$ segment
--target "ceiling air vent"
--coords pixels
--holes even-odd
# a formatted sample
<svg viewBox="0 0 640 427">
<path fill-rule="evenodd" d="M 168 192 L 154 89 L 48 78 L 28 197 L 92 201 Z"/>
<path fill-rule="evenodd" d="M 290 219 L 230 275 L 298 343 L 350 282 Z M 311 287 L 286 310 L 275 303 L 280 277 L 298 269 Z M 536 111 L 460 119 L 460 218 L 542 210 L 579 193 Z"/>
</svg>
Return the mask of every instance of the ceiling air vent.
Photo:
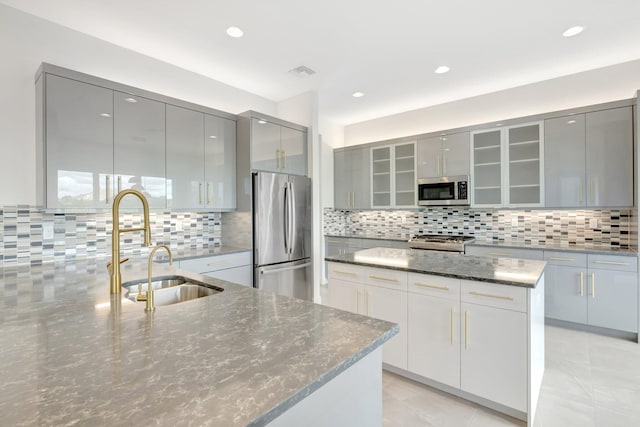
<svg viewBox="0 0 640 427">
<path fill-rule="evenodd" d="M 290 74 L 296 75 L 300 77 L 307 77 L 312 75 L 316 73 L 315 71 L 303 65 L 301 65 L 297 67 L 290 70 L 289 71 Z"/>
</svg>

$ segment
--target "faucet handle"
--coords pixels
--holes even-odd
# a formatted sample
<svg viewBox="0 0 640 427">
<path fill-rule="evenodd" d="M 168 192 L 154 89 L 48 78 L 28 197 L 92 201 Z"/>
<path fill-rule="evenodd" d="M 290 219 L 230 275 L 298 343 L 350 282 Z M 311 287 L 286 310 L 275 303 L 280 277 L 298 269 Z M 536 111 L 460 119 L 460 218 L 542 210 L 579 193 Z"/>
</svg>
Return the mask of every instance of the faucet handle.
<svg viewBox="0 0 640 427">
<path fill-rule="evenodd" d="M 112 264 L 113 261 L 109 261 L 106 266 L 107 269 L 110 274 L 111 274 L 113 269 Z M 121 260 L 120 260 L 119 264 L 122 264 L 129 260 L 129 258 L 125 258 Z"/>
</svg>

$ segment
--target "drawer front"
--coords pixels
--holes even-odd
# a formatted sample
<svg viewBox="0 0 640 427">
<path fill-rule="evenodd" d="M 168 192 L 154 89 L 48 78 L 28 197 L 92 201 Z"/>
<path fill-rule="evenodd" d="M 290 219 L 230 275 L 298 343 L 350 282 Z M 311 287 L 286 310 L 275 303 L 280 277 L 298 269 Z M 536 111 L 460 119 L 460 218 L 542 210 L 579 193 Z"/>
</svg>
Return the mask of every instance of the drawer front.
<svg viewBox="0 0 640 427">
<path fill-rule="evenodd" d="M 329 244 L 338 245 L 346 247 L 361 248 L 361 239 L 355 238 L 333 237 L 326 237 L 326 243 Z"/>
<path fill-rule="evenodd" d="M 342 263 L 328 262 L 328 276 L 329 280 L 334 279 L 358 283 L 364 283 L 365 268 L 360 266 Z"/>
<path fill-rule="evenodd" d="M 568 252 L 558 251 L 550 251 L 544 250 L 544 258 L 547 263 L 551 265 L 556 265 L 572 267 L 580 267 L 585 268 L 587 265 L 587 254 L 581 253 Z"/>
<path fill-rule="evenodd" d="M 473 281 L 461 280 L 461 298 L 462 302 L 470 303 L 522 312 L 527 312 L 527 289 L 515 286 L 503 285 Z"/>
<path fill-rule="evenodd" d="M 636 272 L 638 268 L 637 265 L 638 264 L 637 257 L 632 256 L 588 254 L 587 257 L 589 269 L 601 269 L 619 271 L 625 271 Z"/>
<path fill-rule="evenodd" d="M 367 268 L 365 271 L 365 284 L 375 286 L 406 291 L 407 289 L 407 272 L 387 269 Z"/>
<path fill-rule="evenodd" d="M 459 301 L 460 297 L 460 279 L 456 279 L 452 278 L 425 274 L 409 273 L 408 278 L 408 291 L 414 293 L 439 297 Z"/>
<path fill-rule="evenodd" d="M 179 264 L 180 268 L 186 270 L 198 273 L 202 273 L 238 267 L 247 265 L 251 265 L 251 251 L 244 252 L 218 255 L 201 258 L 181 260 Z"/>
<path fill-rule="evenodd" d="M 362 239 L 362 248 L 371 248 L 378 247 L 393 248 L 408 249 L 408 242 L 389 240 L 367 239 Z"/>
<path fill-rule="evenodd" d="M 493 257 L 503 257 L 538 260 L 543 260 L 544 256 L 542 250 L 533 249 L 529 249 L 490 247 L 485 247 L 469 245 L 465 250 L 465 254 L 471 255 Z"/>
</svg>

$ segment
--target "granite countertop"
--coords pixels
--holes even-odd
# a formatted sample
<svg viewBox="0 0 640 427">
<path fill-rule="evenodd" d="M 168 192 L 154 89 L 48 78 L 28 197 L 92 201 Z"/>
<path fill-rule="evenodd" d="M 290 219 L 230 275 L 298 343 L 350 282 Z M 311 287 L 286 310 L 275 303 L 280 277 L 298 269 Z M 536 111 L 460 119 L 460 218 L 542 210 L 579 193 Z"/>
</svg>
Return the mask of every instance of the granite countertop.
<svg viewBox="0 0 640 427">
<path fill-rule="evenodd" d="M 339 234 L 325 234 L 325 237 L 353 238 L 365 239 L 380 240 L 386 240 L 407 242 L 410 239 L 400 236 L 383 237 L 378 235 L 366 234 L 359 234 L 341 233 Z"/>
<path fill-rule="evenodd" d="M 0 425 L 206 425 L 225 426 L 264 425 L 372 351 L 398 332 L 398 325 L 295 299 L 289 298 L 200 275 L 172 269 L 168 264 L 155 265 L 154 276 L 176 273 L 225 289 L 216 295 L 167 306 L 161 306 L 152 314 L 144 313 L 144 303 L 136 303 L 109 294 L 108 276 L 102 260 L 88 260 L 65 264 L 52 264 L 35 267 L 13 267 L 0 270 L 0 368 L 3 378 L 0 388 Z M 123 282 L 147 275 L 143 260 L 122 265 Z"/>
<path fill-rule="evenodd" d="M 200 258 L 212 256 L 221 255 L 244 252 L 250 252 L 251 248 L 242 248 L 233 246 L 223 245 L 221 246 L 215 246 L 204 248 L 181 247 L 171 248 L 173 260 L 183 260 Z M 160 262 L 168 262 L 168 254 L 164 251 L 158 251 L 155 256 L 154 259 Z"/>
<path fill-rule="evenodd" d="M 638 256 L 638 249 L 626 248 L 617 248 L 610 245 L 591 243 L 575 244 L 571 245 L 567 243 L 563 244 L 555 243 L 544 243 L 546 244 L 518 242 L 482 241 L 476 240 L 466 245 L 470 246 L 474 246 L 497 247 L 523 249 L 544 250 L 563 251 L 593 253 L 611 255 Z"/>
<path fill-rule="evenodd" d="M 493 258 L 472 256 L 462 254 L 412 249 L 372 248 L 342 255 L 330 256 L 324 259 L 328 261 L 428 274 L 470 280 L 483 281 L 501 284 L 531 288 L 535 288 L 540 277 L 544 271 L 546 262 L 542 261 L 510 258 Z"/>
</svg>

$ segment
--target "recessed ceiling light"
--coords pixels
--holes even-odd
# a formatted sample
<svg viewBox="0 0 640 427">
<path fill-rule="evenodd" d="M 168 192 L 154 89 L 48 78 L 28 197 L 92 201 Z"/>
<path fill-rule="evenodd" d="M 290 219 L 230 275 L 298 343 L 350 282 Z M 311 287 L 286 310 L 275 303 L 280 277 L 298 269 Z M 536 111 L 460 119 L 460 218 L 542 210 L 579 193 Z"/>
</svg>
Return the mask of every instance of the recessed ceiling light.
<svg viewBox="0 0 640 427">
<path fill-rule="evenodd" d="M 572 27 L 563 32 L 562 35 L 565 37 L 571 37 L 580 34 L 584 29 L 583 27 L 579 26 L 576 26 Z"/>
<path fill-rule="evenodd" d="M 266 124 L 267 122 L 263 120 L 258 120 L 258 123 L 261 124 Z"/>
<path fill-rule="evenodd" d="M 362 92 L 355 92 L 351 95 L 355 98 L 359 98 L 364 96 L 365 94 Z"/>
<path fill-rule="evenodd" d="M 446 73 L 450 71 L 450 69 L 448 66 L 442 65 L 438 67 L 434 72 L 438 74 L 442 74 Z"/>
<path fill-rule="evenodd" d="M 101 113 L 100 116 L 108 118 L 111 117 L 111 114 L 107 113 Z"/>
<path fill-rule="evenodd" d="M 243 36 L 243 31 L 239 28 L 234 26 L 230 26 L 232 27 L 227 28 L 226 32 L 229 36 L 234 38 L 238 38 Z"/>
<path fill-rule="evenodd" d="M 132 103 L 136 103 L 139 102 L 135 99 L 130 97 L 123 99 L 127 102 Z"/>
<path fill-rule="evenodd" d="M 210 135 L 209 138 L 214 139 L 218 138 L 217 137 L 216 135 Z"/>
</svg>

